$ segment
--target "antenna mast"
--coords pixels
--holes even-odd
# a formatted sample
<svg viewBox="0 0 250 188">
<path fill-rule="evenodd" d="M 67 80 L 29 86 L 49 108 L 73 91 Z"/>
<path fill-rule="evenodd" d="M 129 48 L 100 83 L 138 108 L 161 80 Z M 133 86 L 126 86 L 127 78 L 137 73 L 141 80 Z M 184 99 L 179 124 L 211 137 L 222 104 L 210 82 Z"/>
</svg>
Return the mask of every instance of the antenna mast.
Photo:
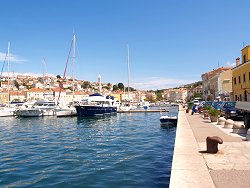
<svg viewBox="0 0 250 188">
<path fill-rule="evenodd" d="M 75 50 L 76 44 L 75 33 L 73 36 L 73 50 L 72 65 L 72 79 L 73 85 L 72 89 L 73 93 L 73 105 L 74 103 L 74 84 L 75 86 L 74 81 L 75 83 L 74 76 L 74 72 L 75 58 Z"/>
<path fill-rule="evenodd" d="M 128 75 L 128 99 L 130 102 L 130 63 L 129 54 L 130 56 L 129 51 L 129 45 L 127 45 L 127 61 Z"/>
<path fill-rule="evenodd" d="M 8 42 L 8 96 L 7 103 L 8 101 L 8 106 L 9 108 L 10 94 L 10 81 L 9 77 L 10 63 L 10 42 Z"/>
</svg>

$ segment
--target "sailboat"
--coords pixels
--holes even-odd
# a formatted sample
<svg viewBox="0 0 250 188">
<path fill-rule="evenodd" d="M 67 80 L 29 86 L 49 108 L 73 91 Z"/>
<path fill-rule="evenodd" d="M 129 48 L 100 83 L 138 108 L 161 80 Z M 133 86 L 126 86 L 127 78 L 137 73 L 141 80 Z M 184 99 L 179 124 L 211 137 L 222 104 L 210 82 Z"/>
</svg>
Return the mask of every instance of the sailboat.
<svg viewBox="0 0 250 188">
<path fill-rule="evenodd" d="M 124 103 L 121 103 L 120 108 L 119 106 L 118 111 L 128 111 L 136 109 L 137 107 L 132 105 L 131 103 L 130 96 L 130 57 L 129 50 L 129 46 L 127 46 L 127 61 L 128 77 L 128 101 Z"/>
<path fill-rule="evenodd" d="M 73 98 L 72 105 L 65 105 L 65 103 L 59 103 L 60 99 L 60 95 L 62 90 L 62 85 L 60 86 L 60 90 L 57 102 L 57 105 L 55 109 L 55 115 L 58 117 L 72 116 L 76 116 L 77 112 L 75 107 L 74 106 L 74 75 L 72 75 L 73 79 L 72 80 L 73 84 L 72 89 L 73 87 Z M 62 84 L 66 76 L 66 72 L 70 55 L 71 53 L 72 46 L 73 44 L 73 49 L 72 66 L 73 68 L 71 69 L 74 69 L 75 59 L 75 53 L 76 41 L 76 37 L 74 33 L 73 38 L 71 44 L 70 49 L 66 63 L 66 65 L 64 71 L 63 79 Z"/>
<path fill-rule="evenodd" d="M 7 92 L 8 90 L 7 101 L 7 106 L 3 107 L 0 108 L 0 117 L 14 116 L 15 109 L 14 107 L 10 107 L 10 80 L 9 76 L 10 60 L 10 42 L 8 42 L 8 85 Z"/>
</svg>

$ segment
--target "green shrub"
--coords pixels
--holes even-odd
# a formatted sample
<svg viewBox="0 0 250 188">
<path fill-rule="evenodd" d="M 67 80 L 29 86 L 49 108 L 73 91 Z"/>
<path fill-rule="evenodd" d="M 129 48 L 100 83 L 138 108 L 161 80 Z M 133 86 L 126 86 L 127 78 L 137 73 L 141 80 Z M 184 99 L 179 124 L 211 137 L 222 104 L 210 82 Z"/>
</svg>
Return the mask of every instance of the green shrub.
<svg viewBox="0 0 250 188">
<path fill-rule="evenodd" d="M 209 111 L 212 107 L 209 105 L 205 105 L 204 110 L 208 110 Z"/>
<path fill-rule="evenodd" d="M 194 106 L 193 102 L 189 102 L 188 105 L 188 109 L 192 109 L 193 104 Z"/>
<path fill-rule="evenodd" d="M 208 111 L 208 113 L 212 116 L 219 116 L 220 115 L 220 111 L 214 108 L 210 108 Z"/>
</svg>

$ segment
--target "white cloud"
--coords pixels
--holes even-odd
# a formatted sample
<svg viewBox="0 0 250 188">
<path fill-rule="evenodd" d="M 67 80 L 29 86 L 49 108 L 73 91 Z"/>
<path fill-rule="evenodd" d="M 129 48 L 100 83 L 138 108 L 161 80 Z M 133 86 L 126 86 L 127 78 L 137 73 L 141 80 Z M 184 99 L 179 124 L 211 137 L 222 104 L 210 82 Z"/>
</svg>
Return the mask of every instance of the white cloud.
<svg viewBox="0 0 250 188">
<path fill-rule="evenodd" d="M 15 73 L 11 72 L 10 75 L 12 77 L 14 77 L 18 75 L 28 76 L 39 77 L 43 77 L 44 75 L 41 73 L 27 73 L 29 72 L 23 73 L 19 73 L 13 72 Z M 45 74 L 45 76 L 55 77 L 57 77 L 53 74 Z M 8 72 L 3 72 L 2 75 L 4 76 L 8 76 Z"/>
<path fill-rule="evenodd" d="M 225 65 L 231 67 L 235 67 L 236 65 L 235 61 L 234 63 L 232 63 L 228 61 L 229 62 L 224 63 L 227 64 Z"/>
<path fill-rule="evenodd" d="M 26 62 L 27 60 L 21 58 L 16 55 L 10 53 L 10 62 L 19 63 Z M 5 59 L 7 63 L 8 60 L 8 56 L 6 56 L 6 53 L 0 52 L 0 62 L 4 62 Z"/>
<path fill-rule="evenodd" d="M 137 89 L 147 90 L 154 89 L 164 89 L 181 86 L 182 85 L 192 83 L 200 80 L 184 79 L 178 79 L 166 78 L 152 77 L 150 78 L 146 78 L 142 81 L 137 81 L 132 84 L 132 88 L 133 87 Z"/>
</svg>

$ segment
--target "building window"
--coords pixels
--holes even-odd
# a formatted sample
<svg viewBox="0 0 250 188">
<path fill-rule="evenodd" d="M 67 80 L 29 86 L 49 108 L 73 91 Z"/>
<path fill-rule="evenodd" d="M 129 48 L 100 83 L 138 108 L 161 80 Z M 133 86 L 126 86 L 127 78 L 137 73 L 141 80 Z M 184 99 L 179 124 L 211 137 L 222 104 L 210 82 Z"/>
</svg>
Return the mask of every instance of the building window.
<svg viewBox="0 0 250 188">
<path fill-rule="evenodd" d="M 247 101 L 247 93 L 245 89 L 244 94 L 244 101 Z"/>
<path fill-rule="evenodd" d="M 237 95 L 235 95 L 235 101 L 237 101 Z"/>
<path fill-rule="evenodd" d="M 241 82 L 241 78 L 242 77 L 238 76 L 238 81 L 239 85 Z"/>
<path fill-rule="evenodd" d="M 244 55 L 243 58 L 243 63 L 246 63 L 246 55 Z"/>
<path fill-rule="evenodd" d="M 243 74 L 243 82 L 246 82 L 246 76 L 247 75 Z"/>
<path fill-rule="evenodd" d="M 250 80 L 250 71 L 249 73 L 249 82 Z"/>
<path fill-rule="evenodd" d="M 239 101 L 242 101 L 242 95 L 240 93 Z"/>
<path fill-rule="evenodd" d="M 234 83 L 236 86 L 236 76 L 234 79 Z"/>
</svg>

